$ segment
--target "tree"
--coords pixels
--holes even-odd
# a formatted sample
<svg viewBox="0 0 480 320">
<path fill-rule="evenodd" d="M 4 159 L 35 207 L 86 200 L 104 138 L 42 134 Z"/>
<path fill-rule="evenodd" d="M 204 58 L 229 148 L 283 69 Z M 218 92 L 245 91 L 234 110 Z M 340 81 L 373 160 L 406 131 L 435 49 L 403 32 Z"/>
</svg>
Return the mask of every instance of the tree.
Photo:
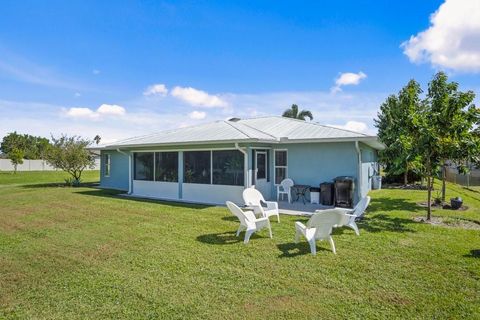
<svg viewBox="0 0 480 320">
<path fill-rule="evenodd" d="M 67 172 L 73 177 L 74 183 L 78 185 L 80 183 L 83 170 L 88 167 L 93 169 L 95 165 L 94 155 L 90 151 L 86 149 L 92 142 L 92 141 L 76 136 L 69 137 L 66 135 L 62 135 L 59 139 L 52 137 L 52 144 L 47 153 L 46 159 L 48 163 L 54 167 Z"/>
<path fill-rule="evenodd" d="M 404 178 L 404 185 L 408 184 L 408 173 L 413 170 L 420 170 L 422 164 L 419 155 L 416 150 L 414 136 L 415 129 L 413 125 L 412 118 L 420 109 L 421 102 L 420 97 L 422 91 L 419 84 L 414 80 L 410 80 L 406 86 L 402 88 L 398 95 L 390 95 L 382 105 L 375 121 L 375 125 L 378 129 L 378 137 L 387 147 L 380 152 L 381 162 L 385 165 L 387 175 L 396 175 L 403 174 Z"/>
<path fill-rule="evenodd" d="M 301 110 L 299 113 L 299 109 L 297 105 L 296 104 L 292 104 L 291 108 L 284 111 L 285 112 L 281 115 L 284 117 L 297 119 L 306 121 L 305 120 L 306 116 L 307 117 L 311 120 L 313 120 L 313 116 L 311 112 L 307 110 Z"/>
<path fill-rule="evenodd" d="M 38 159 L 42 159 L 50 143 L 47 138 L 39 137 L 26 134 L 18 134 L 17 132 L 13 132 L 3 137 L 3 139 L 0 145 L 0 150 L 5 154 L 9 154 L 11 150 L 16 149 L 22 150 L 24 153 L 24 158 L 33 160 Z"/>
<path fill-rule="evenodd" d="M 437 146 L 441 164 L 442 196 L 442 201 L 445 202 L 446 184 L 446 173 L 448 161 L 455 163 L 462 172 L 466 167 L 466 163 L 479 154 L 480 150 L 480 140 L 474 131 L 476 125 L 480 118 L 480 113 L 473 103 L 475 95 L 472 91 L 462 92 L 458 90 L 458 83 L 454 82 L 448 82 L 448 78 L 446 74 L 442 72 L 438 72 L 433 78 L 429 84 L 426 102 L 429 108 L 429 114 L 438 139 Z"/>
<path fill-rule="evenodd" d="M 24 153 L 23 150 L 16 148 L 12 148 L 7 155 L 14 167 L 14 174 L 18 173 L 17 172 L 17 167 L 19 164 L 23 164 Z"/>
<path fill-rule="evenodd" d="M 98 135 L 96 135 L 93 140 L 94 140 L 97 145 L 100 143 L 101 139 L 102 138 Z"/>
</svg>

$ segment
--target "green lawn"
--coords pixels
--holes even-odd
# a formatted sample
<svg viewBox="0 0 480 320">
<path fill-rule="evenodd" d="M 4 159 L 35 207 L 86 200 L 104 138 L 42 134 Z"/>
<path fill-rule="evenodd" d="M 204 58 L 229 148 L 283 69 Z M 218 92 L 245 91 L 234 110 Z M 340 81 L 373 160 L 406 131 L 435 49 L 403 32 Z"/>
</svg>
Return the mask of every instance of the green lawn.
<svg viewBox="0 0 480 320">
<path fill-rule="evenodd" d="M 337 255 L 332 254 L 327 243 L 318 242 L 318 256 L 311 256 L 306 242 L 293 244 L 295 217 L 282 216 L 280 224 L 272 222 L 274 238 L 270 239 L 266 230 L 254 235 L 247 246 L 233 235 L 239 223 L 224 208 L 133 200 L 117 197 L 116 192 L 84 187 L 80 188 L 50 187 L 27 184 L 2 187 L 0 195 L 0 318 L 84 319 L 89 318 L 249 319 L 266 318 L 273 319 L 416 318 L 433 319 L 456 318 L 480 318 L 480 231 L 428 225 L 412 221 L 413 216 L 424 215 L 424 211 L 414 203 L 425 199 L 425 191 L 382 190 L 371 192 L 372 202 L 366 218 L 359 224 L 361 234 L 358 238 L 349 228 L 334 231 Z M 461 195 L 470 209 L 463 212 L 435 211 L 434 215 L 445 215 L 480 221 L 480 194 L 449 184 L 448 196 Z"/>
<path fill-rule="evenodd" d="M 23 172 L 19 171 L 16 173 L 9 171 L 0 171 L 0 187 L 8 185 L 23 184 L 39 184 L 60 183 L 64 183 L 65 179 L 70 177 L 70 175 L 63 171 L 25 171 Z M 91 182 L 98 182 L 99 178 L 99 171 L 93 170 L 89 171 L 83 171 L 81 180 L 86 183 Z"/>
</svg>

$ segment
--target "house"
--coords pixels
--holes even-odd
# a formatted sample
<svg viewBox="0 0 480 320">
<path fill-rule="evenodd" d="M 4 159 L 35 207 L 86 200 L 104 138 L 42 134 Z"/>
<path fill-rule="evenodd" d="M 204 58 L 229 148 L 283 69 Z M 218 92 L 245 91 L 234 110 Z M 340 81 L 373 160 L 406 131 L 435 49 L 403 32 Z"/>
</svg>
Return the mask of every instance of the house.
<svg viewBox="0 0 480 320">
<path fill-rule="evenodd" d="M 213 204 L 224 204 L 226 200 L 242 203 L 242 193 L 244 189 L 253 185 L 268 199 L 276 199 L 276 186 L 286 177 L 292 178 L 296 183 L 318 187 L 320 183 L 329 181 L 338 176 L 352 176 L 355 180 L 355 201 L 367 194 L 371 187 L 371 179 L 377 168 L 377 151 L 383 147 L 376 137 L 310 122 L 281 117 L 271 116 L 249 119 L 234 118 L 185 128 L 181 128 L 128 139 L 101 147 L 101 187 L 124 190 L 134 196 L 180 201 Z"/>
</svg>

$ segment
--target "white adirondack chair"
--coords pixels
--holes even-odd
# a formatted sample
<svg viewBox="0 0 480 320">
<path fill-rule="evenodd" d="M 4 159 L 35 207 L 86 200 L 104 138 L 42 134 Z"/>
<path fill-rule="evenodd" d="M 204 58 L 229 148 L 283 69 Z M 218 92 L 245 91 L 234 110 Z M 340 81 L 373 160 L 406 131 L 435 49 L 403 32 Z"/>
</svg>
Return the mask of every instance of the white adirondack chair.
<svg viewBox="0 0 480 320">
<path fill-rule="evenodd" d="M 296 229 L 295 242 L 298 243 L 302 234 L 305 237 L 310 246 L 312 255 L 316 255 L 316 240 L 328 240 L 334 255 L 336 251 L 333 239 L 331 235 L 332 230 L 336 225 L 340 225 L 350 218 L 348 214 L 338 209 L 326 209 L 328 210 L 319 211 L 312 215 L 306 226 L 302 223 L 298 221 L 295 224 Z"/>
<path fill-rule="evenodd" d="M 245 203 L 245 205 L 253 207 L 255 214 L 260 214 L 264 217 L 276 216 L 278 222 L 280 222 L 279 215 L 278 203 L 271 201 L 266 201 L 261 193 L 257 189 L 253 188 L 246 188 L 243 192 L 242 196 Z M 263 202 L 267 206 L 265 207 L 261 206 Z"/>
<path fill-rule="evenodd" d="M 279 201 L 281 195 L 287 195 L 288 202 L 291 203 L 291 188 L 293 187 L 294 183 L 293 179 L 287 178 L 283 180 L 282 180 L 280 184 L 278 185 L 277 186 L 277 201 Z"/>
<path fill-rule="evenodd" d="M 344 224 L 337 226 L 339 227 L 346 226 L 354 230 L 357 236 L 359 236 L 359 230 L 357 225 L 355 221 L 357 218 L 363 216 L 366 210 L 367 209 L 371 199 L 369 196 L 365 196 L 367 197 L 362 198 L 353 209 L 346 209 L 338 208 L 351 216 Z"/>
<path fill-rule="evenodd" d="M 254 232 L 264 228 L 268 228 L 269 232 L 270 238 L 272 238 L 272 232 L 270 222 L 268 217 L 256 218 L 252 211 L 243 211 L 236 205 L 233 202 L 227 201 L 226 204 L 231 213 L 237 217 L 240 221 L 240 225 L 235 236 L 239 236 L 240 232 L 244 230 L 246 231 L 245 233 L 244 244 L 248 243 L 251 236 Z"/>
</svg>

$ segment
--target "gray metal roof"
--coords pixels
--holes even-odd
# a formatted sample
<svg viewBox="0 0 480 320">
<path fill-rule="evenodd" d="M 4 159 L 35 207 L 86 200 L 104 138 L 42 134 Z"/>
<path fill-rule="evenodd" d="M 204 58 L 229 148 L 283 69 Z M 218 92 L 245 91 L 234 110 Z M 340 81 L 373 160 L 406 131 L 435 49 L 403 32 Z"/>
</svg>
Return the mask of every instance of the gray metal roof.
<svg viewBox="0 0 480 320">
<path fill-rule="evenodd" d="M 196 126 L 175 129 L 144 136 L 136 137 L 124 140 L 105 146 L 105 148 L 115 148 L 140 146 L 169 145 L 202 144 L 228 142 L 254 142 L 283 143 L 325 141 L 362 141 L 370 145 L 375 148 L 381 148 L 381 144 L 377 140 L 376 136 L 370 136 L 360 133 L 328 126 L 321 125 L 314 122 L 309 122 L 277 116 L 271 116 L 259 118 L 244 119 L 233 121 L 226 120 L 213 122 Z"/>
</svg>

